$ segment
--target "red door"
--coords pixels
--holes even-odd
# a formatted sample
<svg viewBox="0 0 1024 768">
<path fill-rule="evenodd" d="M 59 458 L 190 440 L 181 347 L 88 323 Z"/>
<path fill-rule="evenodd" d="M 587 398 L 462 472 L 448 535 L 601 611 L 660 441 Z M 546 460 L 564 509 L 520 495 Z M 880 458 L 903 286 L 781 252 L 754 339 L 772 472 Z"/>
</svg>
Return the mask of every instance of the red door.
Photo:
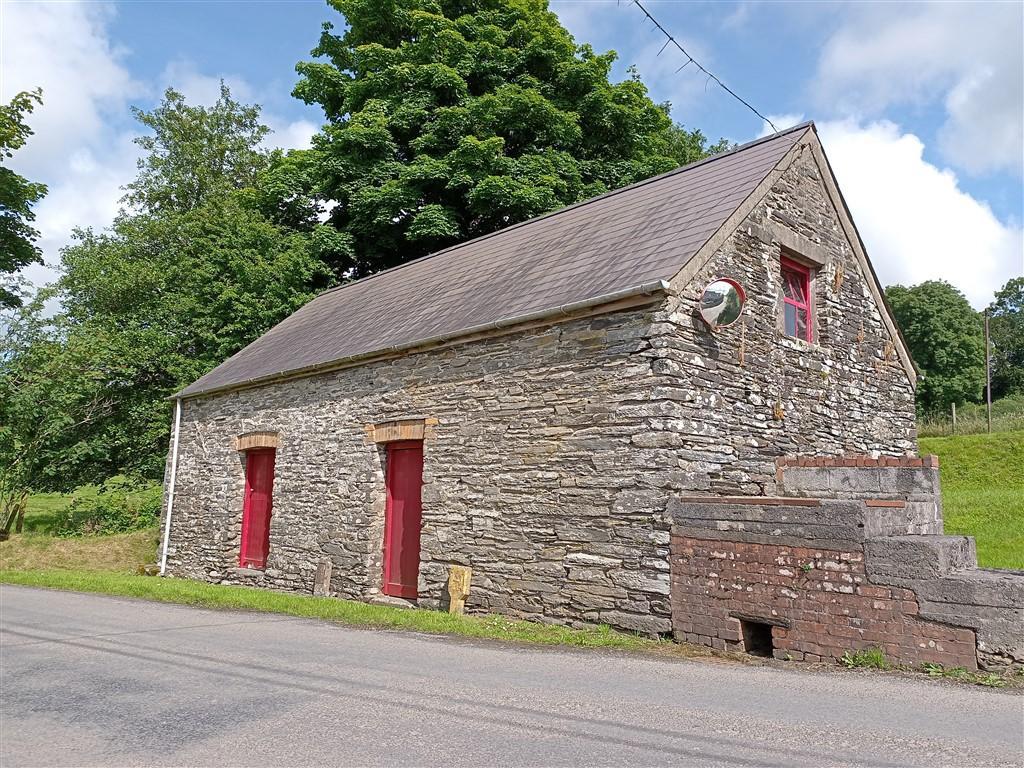
<svg viewBox="0 0 1024 768">
<path fill-rule="evenodd" d="M 266 562 L 269 546 L 269 526 L 271 514 L 275 450 L 249 450 L 246 455 L 246 478 L 242 525 L 242 535 L 240 553 L 240 565 L 244 567 L 264 568 Z"/>
<path fill-rule="evenodd" d="M 422 441 L 405 441 L 387 444 L 386 484 L 387 494 L 384 541 L 384 567 L 383 590 L 385 594 L 406 598 L 416 598 L 419 566 L 421 515 L 421 493 L 423 458 Z"/>
</svg>

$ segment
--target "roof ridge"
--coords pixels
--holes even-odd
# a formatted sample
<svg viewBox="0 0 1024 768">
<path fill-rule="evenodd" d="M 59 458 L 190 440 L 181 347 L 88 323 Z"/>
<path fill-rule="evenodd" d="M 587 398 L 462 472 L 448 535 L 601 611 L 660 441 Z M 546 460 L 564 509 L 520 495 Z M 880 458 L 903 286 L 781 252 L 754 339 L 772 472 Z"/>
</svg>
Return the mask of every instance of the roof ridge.
<svg viewBox="0 0 1024 768">
<path fill-rule="evenodd" d="M 785 135 L 810 128 L 815 128 L 813 120 L 808 120 L 778 132 L 738 145 L 731 149 L 647 178 L 565 206 L 477 237 L 454 244 L 442 249 L 363 277 L 325 290 L 318 294 L 310 303 L 321 297 L 355 285 L 360 284 L 464 247 L 541 220 L 553 217 L 603 199 L 691 170 L 695 168 L 736 154 Z"/>
</svg>

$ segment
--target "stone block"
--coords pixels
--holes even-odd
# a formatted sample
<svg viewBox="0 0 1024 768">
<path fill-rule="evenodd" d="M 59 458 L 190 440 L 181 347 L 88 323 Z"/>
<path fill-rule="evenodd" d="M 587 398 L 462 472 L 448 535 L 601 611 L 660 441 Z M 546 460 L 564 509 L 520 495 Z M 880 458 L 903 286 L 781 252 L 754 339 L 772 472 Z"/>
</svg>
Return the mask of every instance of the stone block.
<svg viewBox="0 0 1024 768">
<path fill-rule="evenodd" d="M 610 576 L 613 583 L 630 590 L 666 595 L 670 594 L 670 580 L 669 575 L 664 573 L 650 574 L 641 572 L 621 570 L 612 572 Z"/>
<path fill-rule="evenodd" d="M 783 477 L 783 483 L 786 495 L 799 496 L 831 497 L 832 481 L 829 470 L 823 467 L 794 467 L 785 469 Z"/>
<path fill-rule="evenodd" d="M 1005 609 L 1024 610 L 1024 573 L 981 569 L 959 573 L 953 573 L 936 580 L 926 580 L 912 587 L 917 591 L 922 600 L 978 606 L 988 606 Z"/>
<path fill-rule="evenodd" d="M 885 496 L 885 487 L 882 483 L 879 469 L 866 467 L 860 468 L 834 467 L 826 470 L 828 474 L 830 489 L 833 496 L 849 498 L 857 498 L 869 495 L 880 495 Z M 789 475 L 789 469 L 785 474 Z"/>
<path fill-rule="evenodd" d="M 331 580 L 333 565 L 331 559 L 323 559 L 318 563 L 313 584 L 313 594 L 316 596 L 329 596 L 331 593 Z"/>
<path fill-rule="evenodd" d="M 602 568 L 618 567 L 622 565 L 622 561 L 619 559 L 578 552 L 567 554 L 564 559 L 565 565 L 581 565 Z"/>
<path fill-rule="evenodd" d="M 672 622 L 668 617 L 645 616 L 617 611 L 602 611 L 600 615 L 600 621 L 611 626 L 646 634 L 655 635 L 662 635 L 672 631 Z"/>
</svg>

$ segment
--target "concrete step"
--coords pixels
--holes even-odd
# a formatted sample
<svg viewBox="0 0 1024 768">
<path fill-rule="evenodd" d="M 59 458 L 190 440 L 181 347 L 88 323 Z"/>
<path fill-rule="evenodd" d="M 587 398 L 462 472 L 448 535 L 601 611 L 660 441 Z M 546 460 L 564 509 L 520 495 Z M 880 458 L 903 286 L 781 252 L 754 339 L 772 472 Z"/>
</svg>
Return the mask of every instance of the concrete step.
<svg viewBox="0 0 1024 768">
<path fill-rule="evenodd" d="M 931 579 L 971 570 L 977 568 L 975 543 L 973 537 L 934 535 L 906 535 L 870 539 L 865 542 L 865 554 L 868 573 L 872 578 L 899 579 Z"/>
</svg>

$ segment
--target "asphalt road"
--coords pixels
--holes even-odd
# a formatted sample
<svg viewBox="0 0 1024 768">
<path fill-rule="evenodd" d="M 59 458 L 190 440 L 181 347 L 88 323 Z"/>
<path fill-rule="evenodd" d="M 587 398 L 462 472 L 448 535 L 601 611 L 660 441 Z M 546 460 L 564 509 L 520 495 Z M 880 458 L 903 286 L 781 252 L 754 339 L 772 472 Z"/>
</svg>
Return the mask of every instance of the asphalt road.
<svg viewBox="0 0 1024 768">
<path fill-rule="evenodd" d="M 0 766 L 87 765 L 695 765 L 751 766 L 774 765 L 1021 765 L 1024 761 L 1024 696 L 924 679 L 666 660 L 612 653 L 531 649 L 413 635 L 348 629 L 320 622 L 258 614 L 217 612 L 114 598 L 4 586 L 0 590 Z"/>
</svg>

